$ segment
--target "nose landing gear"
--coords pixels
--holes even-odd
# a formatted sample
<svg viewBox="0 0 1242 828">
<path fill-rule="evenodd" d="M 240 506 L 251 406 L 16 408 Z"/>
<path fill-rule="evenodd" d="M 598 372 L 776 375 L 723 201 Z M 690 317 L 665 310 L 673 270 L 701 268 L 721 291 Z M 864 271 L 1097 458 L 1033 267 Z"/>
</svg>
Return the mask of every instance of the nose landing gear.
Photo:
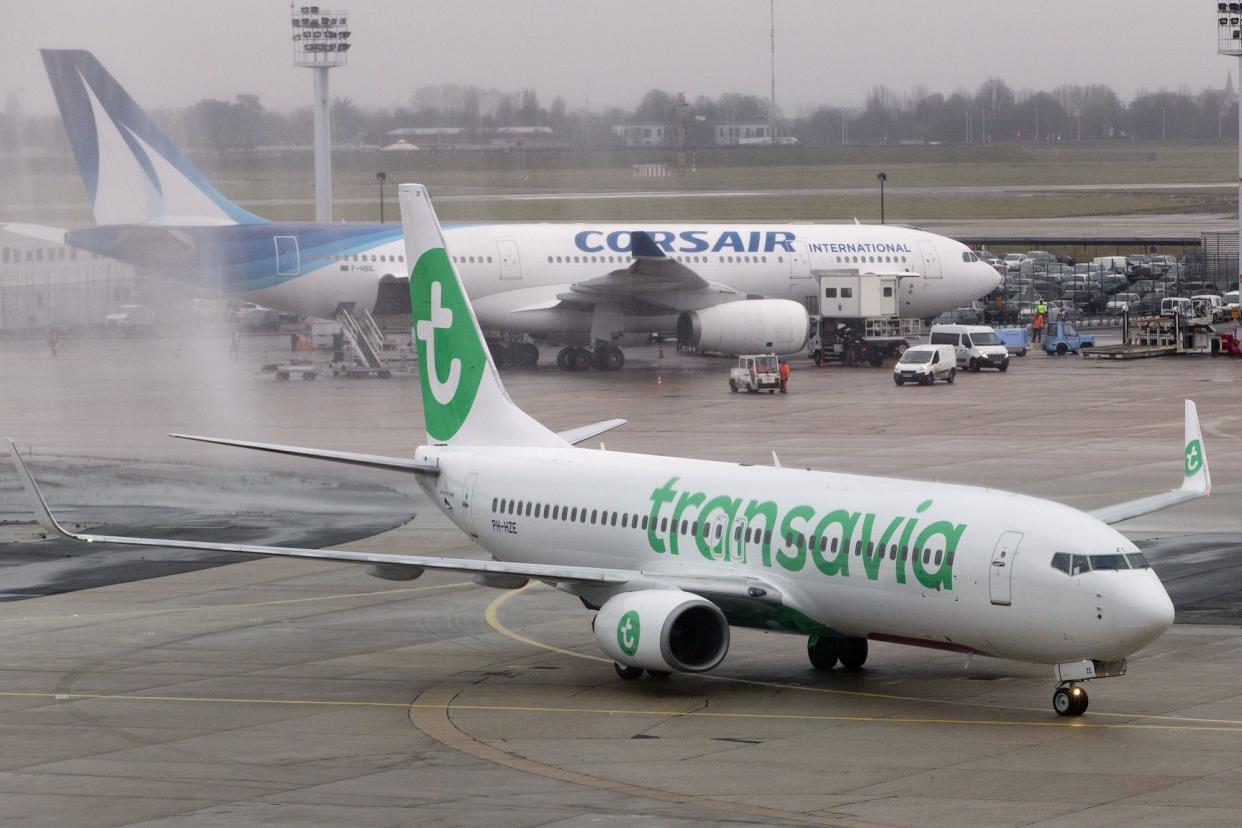
<svg viewBox="0 0 1242 828">
<path fill-rule="evenodd" d="M 1056 688 L 1053 697 L 1053 709 L 1059 716 L 1081 716 L 1088 709 L 1089 699 L 1085 689 L 1078 685 L 1071 683 L 1066 683 Z"/>
</svg>

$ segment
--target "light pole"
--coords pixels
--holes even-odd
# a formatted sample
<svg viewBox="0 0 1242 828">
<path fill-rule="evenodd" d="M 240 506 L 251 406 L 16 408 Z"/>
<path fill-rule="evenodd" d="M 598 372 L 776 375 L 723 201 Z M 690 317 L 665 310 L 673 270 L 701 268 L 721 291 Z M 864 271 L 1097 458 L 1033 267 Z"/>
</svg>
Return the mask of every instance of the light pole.
<svg viewBox="0 0 1242 828">
<path fill-rule="evenodd" d="M 1218 54 L 1231 56 L 1238 58 L 1240 72 L 1238 76 L 1242 80 L 1242 3 L 1216 3 L 1218 43 Z M 1242 81 L 1239 85 L 1239 177 L 1238 203 L 1239 207 L 1239 257 L 1242 258 Z M 1242 275 L 1242 262 L 1235 260 L 1234 274 Z"/>
<path fill-rule="evenodd" d="M 329 224 L 332 220 L 331 187 L 331 153 L 328 69 L 346 64 L 352 32 L 347 29 L 347 13 L 343 11 L 326 11 L 315 5 L 291 6 L 291 18 L 294 65 L 314 70 L 313 122 L 316 222 Z"/>
<path fill-rule="evenodd" d="M 386 178 L 386 173 L 380 170 L 376 175 L 379 188 L 379 190 L 380 223 L 384 224 L 384 196 L 383 189 Z"/>
<path fill-rule="evenodd" d="M 885 211 L 884 188 L 887 177 L 887 173 L 882 171 L 877 174 L 877 178 L 880 184 L 880 197 L 881 219 L 881 225 L 885 224 Z"/>
</svg>

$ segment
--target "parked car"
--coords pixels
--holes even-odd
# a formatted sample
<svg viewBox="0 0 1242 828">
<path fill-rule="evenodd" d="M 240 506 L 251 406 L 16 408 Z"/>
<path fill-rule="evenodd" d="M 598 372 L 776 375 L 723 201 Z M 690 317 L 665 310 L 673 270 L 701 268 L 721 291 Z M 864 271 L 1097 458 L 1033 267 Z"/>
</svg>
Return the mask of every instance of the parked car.
<svg viewBox="0 0 1242 828">
<path fill-rule="evenodd" d="M 1056 261 L 1054 256 L 1047 251 L 1035 250 L 1033 251 L 1028 251 L 1025 255 L 1028 259 L 1043 263 L 1045 264 Z"/>
<path fill-rule="evenodd" d="M 104 323 L 107 328 L 121 334 L 129 336 L 149 334 L 153 332 L 155 327 L 155 312 L 145 306 L 134 304 L 125 304 L 120 306 L 114 311 L 105 316 Z"/>
<path fill-rule="evenodd" d="M 1018 270 L 1021 263 L 1026 260 L 1026 256 L 1022 254 L 1009 253 L 1004 256 L 1004 261 L 1007 269 L 1011 271 Z"/>
</svg>

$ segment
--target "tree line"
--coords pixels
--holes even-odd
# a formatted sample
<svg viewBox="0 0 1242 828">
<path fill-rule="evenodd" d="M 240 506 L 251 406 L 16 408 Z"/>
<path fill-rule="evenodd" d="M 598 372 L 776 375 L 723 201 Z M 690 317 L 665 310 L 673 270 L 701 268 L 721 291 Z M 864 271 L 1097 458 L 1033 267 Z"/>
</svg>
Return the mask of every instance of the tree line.
<svg viewBox="0 0 1242 828">
<path fill-rule="evenodd" d="M 1016 91 L 999 78 L 989 78 L 973 93 L 962 89 L 947 95 L 918 87 L 903 95 L 880 85 L 869 90 L 862 107 L 818 106 L 791 114 L 776 111 L 777 134 L 813 146 L 848 144 L 1047 142 L 1110 139 L 1186 141 L 1236 141 L 1238 114 L 1236 97 L 1231 90 L 1140 91 L 1126 103 L 1107 85 L 1064 85 L 1049 91 Z M 482 142 L 499 127 L 543 126 L 553 129 L 558 145 L 592 149 L 609 149 L 621 142 L 613 128 L 624 123 L 665 126 L 668 146 L 710 146 L 716 124 L 769 122 L 769 102 L 762 97 L 739 93 L 690 98 L 655 88 L 646 93 L 634 108 L 570 109 L 560 95 L 545 106 L 533 89 L 511 92 L 472 86 L 446 84 L 418 88 L 404 107 L 363 109 L 347 97 L 334 99 L 331 114 L 334 144 L 343 145 L 383 145 L 390 142 L 389 131 L 405 127 L 450 127 L 462 129 L 462 143 Z M 151 113 L 177 144 L 220 152 L 265 147 L 304 146 L 311 142 L 312 115 L 309 106 L 282 113 L 265 107 L 255 94 L 240 94 L 230 101 L 205 99 L 185 108 Z M 68 148 L 57 117 L 28 118 L 18 125 L 0 113 L 0 147 L 37 146 Z"/>
</svg>

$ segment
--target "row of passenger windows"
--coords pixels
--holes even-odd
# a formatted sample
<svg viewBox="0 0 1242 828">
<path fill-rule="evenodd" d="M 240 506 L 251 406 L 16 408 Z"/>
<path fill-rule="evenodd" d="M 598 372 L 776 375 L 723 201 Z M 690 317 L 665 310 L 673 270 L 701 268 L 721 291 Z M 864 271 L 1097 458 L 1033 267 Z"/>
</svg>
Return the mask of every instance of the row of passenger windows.
<svg viewBox="0 0 1242 828">
<path fill-rule="evenodd" d="M 1119 553 L 1098 555 L 1072 555 L 1068 553 L 1054 553 L 1051 563 L 1052 567 L 1069 575 L 1076 575 L 1091 571 L 1139 569 L 1148 568 L 1149 564 L 1142 553 L 1123 554 Z"/>
<path fill-rule="evenodd" d="M 404 262 L 404 255 L 368 254 L 342 255 L 318 253 L 308 254 L 308 259 L 313 261 L 350 262 Z M 452 256 L 452 261 L 460 264 L 469 263 L 474 264 L 493 263 L 493 256 Z"/>
<path fill-rule="evenodd" d="M 650 524 L 650 515 L 547 504 L 493 497 L 492 510 L 497 514 L 532 517 L 566 522 L 647 530 Z M 771 544 L 773 531 L 752 527 L 734 526 L 733 541 Z M 945 556 L 943 549 L 913 549 L 914 557 L 921 555 L 925 565 L 940 565 L 943 559 L 950 567 L 954 561 L 954 551 Z M 679 524 L 672 522 L 672 530 L 680 535 L 699 536 L 700 522 L 682 519 Z M 784 538 L 786 547 L 804 549 L 808 546 L 807 537 L 801 533 L 787 533 Z M 840 539 L 821 536 L 819 540 L 819 552 L 837 553 L 840 547 Z M 911 548 L 894 545 L 887 550 L 889 559 L 906 561 L 910 559 Z M 724 532 L 724 523 L 718 522 L 703 528 L 708 540 L 720 541 Z M 658 532 L 667 533 L 670 527 L 669 517 L 661 517 L 656 527 Z M 863 554 L 863 543 L 855 540 L 853 552 L 857 557 Z M 867 543 L 867 556 L 875 556 L 877 552 L 875 543 Z M 882 558 L 886 551 L 881 545 L 877 554 Z"/>
<path fill-rule="evenodd" d="M 574 256 L 547 256 L 548 263 L 623 263 L 632 261 L 634 257 L 630 256 L 604 255 L 576 255 Z M 743 263 L 764 264 L 768 262 L 768 257 L 764 255 L 719 255 L 715 257 L 719 263 Z M 668 256 L 674 261 L 693 264 L 710 262 L 713 257 L 706 255 L 685 254 Z M 777 263 L 784 263 L 784 256 L 775 257 Z"/>
<path fill-rule="evenodd" d="M 851 256 L 850 255 L 842 256 L 838 255 L 836 258 L 836 263 L 907 263 L 907 256 L 879 256 L 875 255 Z"/>
<path fill-rule="evenodd" d="M 343 255 L 320 253 L 309 253 L 307 256 L 308 260 L 315 261 L 348 262 L 404 262 L 404 255 L 387 255 L 363 254 Z"/>
</svg>

